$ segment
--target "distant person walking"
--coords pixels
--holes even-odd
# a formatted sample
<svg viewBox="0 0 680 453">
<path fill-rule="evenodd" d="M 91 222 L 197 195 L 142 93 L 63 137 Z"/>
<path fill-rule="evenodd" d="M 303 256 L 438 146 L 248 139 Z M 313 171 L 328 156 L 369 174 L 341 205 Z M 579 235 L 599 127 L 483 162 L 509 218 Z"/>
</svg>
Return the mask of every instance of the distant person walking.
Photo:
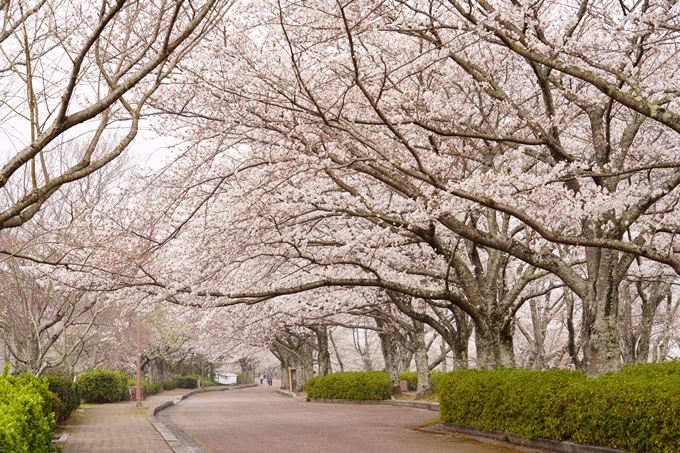
<svg viewBox="0 0 680 453">
<path fill-rule="evenodd" d="M 263 381 L 265 376 L 266 375 L 262 374 L 260 376 L 259 374 L 260 384 L 261 386 L 263 383 Z"/>
<path fill-rule="evenodd" d="M 271 374 L 269 372 L 267 375 L 267 380 L 268 386 L 272 386 L 273 382 L 273 379 Z"/>
</svg>

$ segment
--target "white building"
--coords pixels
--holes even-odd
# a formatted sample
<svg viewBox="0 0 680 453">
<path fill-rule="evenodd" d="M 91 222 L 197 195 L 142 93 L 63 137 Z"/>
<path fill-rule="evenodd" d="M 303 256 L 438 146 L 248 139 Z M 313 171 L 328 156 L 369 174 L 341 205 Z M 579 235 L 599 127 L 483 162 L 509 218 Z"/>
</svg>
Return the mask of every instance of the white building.
<svg viewBox="0 0 680 453">
<path fill-rule="evenodd" d="M 215 376 L 215 380 L 218 384 L 225 385 L 236 384 L 237 382 L 237 374 L 231 373 L 216 373 Z"/>
</svg>

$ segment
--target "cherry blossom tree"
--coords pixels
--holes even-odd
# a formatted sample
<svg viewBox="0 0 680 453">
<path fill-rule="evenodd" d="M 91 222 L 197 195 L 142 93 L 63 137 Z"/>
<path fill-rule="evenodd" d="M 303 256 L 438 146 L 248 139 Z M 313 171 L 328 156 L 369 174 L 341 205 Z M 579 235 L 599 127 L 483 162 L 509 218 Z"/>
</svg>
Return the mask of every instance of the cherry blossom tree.
<svg viewBox="0 0 680 453">
<path fill-rule="evenodd" d="M 594 374 L 618 368 L 621 359 L 616 324 L 619 287 L 636 256 L 680 269 L 672 240 L 675 236 L 677 185 L 677 92 L 673 88 L 677 75 L 673 5 L 610 5 L 603 12 L 584 2 L 575 10 L 557 5 L 476 4 L 471 10 L 454 2 L 390 3 L 352 2 L 303 5 L 282 3 L 259 17 L 260 29 L 241 51 L 221 55 L 238 84 L 230 87 L 228 73 L 209 81 L 197 70 L 193 76 L 208 86 L 203 108 L 219 88 L 225 112 L 223 136 L 252 140 L 289 158 L 296 149 L 299 163 L 318 162 L 318 175 L 322 172 L 349 196 L 331 210 L 360 214 L 357 204 L 379 224 L 409 230 L 446 259 L 447 249 L 428 232 L 440 229 L 485 248 L 485 255 L 497 250 L 558 277 L 583 303 L 581 326 L 583 368 Z M 410 214 L 397 219 L 378 216 L 388 199 L 396 207 Z M 265 54 L 261 65 L 252 50 Z M 456 271 L 465 286 L 463 268 Z"/>
<path fill-rule="evenodd" d="M 0 295 L 0 335 L 4 350 L 9 354 L 8 358 L 15 372 L 28 372 L 38 377 L 47 371 L 53 371 L 65 365 L 72 369 L 82 352 L 102 328 L 102 313 L 106 311 L 105 296 L 89 294 L 83 291 L 60 291 L 38 283 L 35 274 L 17 259 L 8 259 L 3 262 L 0 277 L 2 288 Z"/>
<path fill-rule="evenodd" d="M 141 3 L 124 0 L 71 2 L 59 0 L 3 2 L 3 21 L 0 27 L 1 73 L 0 139 L 3 144 L 3 164 L 0 170 L 0 186 L 5 189 L 0 209 L 0 229 L 13 228 L 27 223 L 60 188 L 100 170 L 120 156 L 137 136 L 146 107 L 160 86 L 177 74 L 177 65 L 224 14 L 230 3 L 213 0 L 203 2 L 183 1 L 154 1 Z"/>
<path fill-rule="evenodd" d="M 81 268 L 80 278 L 104 281 L 114 268 L 116 284 L 138 286 L 158 300 L 199 307 L 260 304 L 307 292 L 341 313 L 348 305 L 327 299 L 325 288 L 384 289 L 403 314 L 433 327 L 462 359 L 469 336 L 468 318 L 473 323 L 478 366 L 514 365 L 515 316 L 527 302 L 539 316 L 537 298 L 549 296 L 564 301 L 568 353 L 574 365 L 593 375 L 618 369 L 622 362 L 620 323 L 626 304 L 627 278 L 654 266 L 672 271 L 674 282 L 680 270 L 678 251 L 678 99 L 677 5 L 672 2 L 593 5 L 586 1 L 570 4 L 506 2 L 379 1 L 359 0 L 344 2 L 278 2 L 240 5 L 233 21 L 221 24 L 193 57 L 182 62 L 182 83 L 171 86 L 156 107 L 173 115 L 176 135 L 189 142 L 174 164 L 144 186 L 144 199 L 118 222 L 127 232 L 124 245 Z M 543 320 L 534 324 L 534 350 L 544 359 L 539 332 L 547 327 Z M 425 300 L 427 310 L 413 307 Z"/>
</svg>

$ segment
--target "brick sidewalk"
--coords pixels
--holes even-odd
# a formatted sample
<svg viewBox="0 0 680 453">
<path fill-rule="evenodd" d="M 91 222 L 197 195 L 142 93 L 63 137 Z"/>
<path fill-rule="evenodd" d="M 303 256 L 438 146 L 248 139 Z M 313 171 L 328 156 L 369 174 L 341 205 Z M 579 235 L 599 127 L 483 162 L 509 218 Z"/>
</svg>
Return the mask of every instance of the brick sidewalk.
<svg viewBox="0 0 680 453">
<path fill-rule="evenodd" d="M 144 402 L 144 408 L 134 408 L 135 402 L 128 401 L 91 406 L 81 410 L 71 424 L 66 440 L 63 444 L 63 453 L 173 453 L 172 449 L 147 418 L 148 409 L 164 402 L 173 400 L 182 395 L 193 391 L 185 389 L 176 389 L 149 396 Z"/>
</svg>

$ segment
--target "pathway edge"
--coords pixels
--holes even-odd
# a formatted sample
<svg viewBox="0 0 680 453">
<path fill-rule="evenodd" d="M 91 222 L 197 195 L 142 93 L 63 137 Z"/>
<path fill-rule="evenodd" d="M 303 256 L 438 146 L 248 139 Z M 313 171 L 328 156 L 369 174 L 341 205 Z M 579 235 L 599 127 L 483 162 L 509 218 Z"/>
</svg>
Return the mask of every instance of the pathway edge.
<svg viewBox="0 0 680 453">
<path fill-rule="evenodd" d="M 527 447 L 543 449 L 561 453 L 635 453 L 629 451 L 605 447 L 586 445 L 568 441 L 558 441 L 540 438 L 536 439 L 526 439 L 513 434 L 502 431 L 490 431 L 447 422 L 441 422 L 436 425 L 447 431 L 504 441 L 509 441 L 509 443 Z M 358 400 L 336 399 L 310 398 L 310 402 L 338 404 L 381 405 L 389 405 L 425 409 L 433 411 L 439 411 L 439 403 L 418 401 L 388 400 Z M 278 394 L 297 399 L 297 394 L 282 390 L 277 390 Z"/>
<path fill-rule="evenodd" d="M 234 390 L 256 386 L 258 384 L 248 384 L 237 387 L 230 387 L 220 388 L 210 387 L 191 391 L 179 396 L 175 400 L 167 401 L 149 408 L 147 412 L 147 419 L 161 435 L 172 450 L 176 453 L 190 453 L 189 449 L 176 438 L 165 425 L 156 416 L 159 412 L 174 405 L 178 404 L 185 399 L 196 394 L 220 391 Z"/>
<path fill-rule="evenodd" d="M 558 441 L 550 439 L 539 438 L 533 439 L 526 439 L 513 434 L 502 431 L 494 430 L 486 430 L 448 422 L 441 422 L 436 425 L 447 431 L 476 436 L 491 438 L 527 447 L 544 449 L 561 453 L 635 453 L 629 451 L 605 447 L 580 444 L 568 441 Z"/>
</svg>

